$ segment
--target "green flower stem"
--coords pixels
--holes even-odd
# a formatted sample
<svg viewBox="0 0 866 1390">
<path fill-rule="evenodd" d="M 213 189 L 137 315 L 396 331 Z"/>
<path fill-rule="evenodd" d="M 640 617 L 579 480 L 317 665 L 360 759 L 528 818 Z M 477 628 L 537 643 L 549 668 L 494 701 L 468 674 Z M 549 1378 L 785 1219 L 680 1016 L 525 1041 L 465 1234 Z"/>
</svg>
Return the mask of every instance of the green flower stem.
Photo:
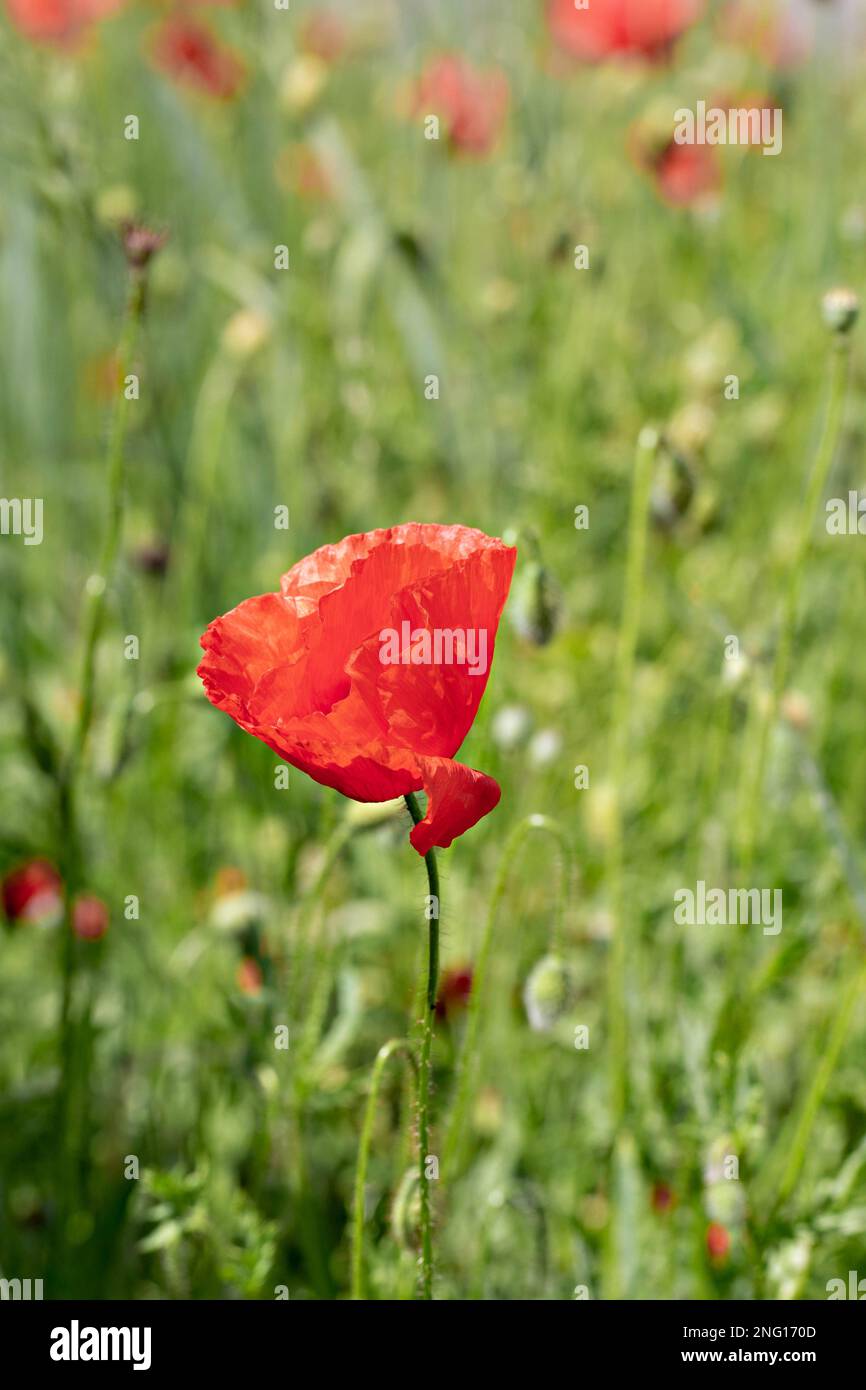
<svg viewBox="0 0 866 1390">
<path fill-rule="evenodd" d="M 659 442 L 656 430 L 646 427 L 639 436 L 633 477 L 623 606 L 617 655 L 609 771 L 613 800 L 606 866 L 612 918 L 608 979 L 609 1053 L 612 1116 L 615 1130 L 619 1128 L 625 1116 L 628 1100 L 628 1030 L 626 973 L 628 924 L 626 918 L 623 873 L 623 800 L 636 648 L 639 629 L 647 537 L 647 522 L 654 463 Z"/>
<path fill-rule="evenodd" d="M 780 703 L 789 675 L 800 597 L 810 546 L 815 514 L 837 450 L 843 420 L 850 358 L 850 339 L 842 334 L 834 342 L 828 407 L 801 514 L 797 544 L 788 576 L 779 638 L 777 643 L 769 699 L 759 714 L 754 753 L 749 751 L 747 765 L 752 774 L 748 777 L 742 817 L 741 862 L 744 876 L 748 877 L 754 855 L 758 818 L 762 802 L 770 734 L 775 724 Z"/>
<path fill-rule="evenodd" d="M 427 1175 L 426 1164 L 430 1146 L 430 1082 L 435 1013 L 439 968 L 439 918 L 440 896 L 438 868 L 435 853 L 432 849 L 425 856 L 430 897 L 434 900 L 434 910 L 429 914 L 428 953 L 425 1000 L 417 1088 L 418 1154 L 420 1190 L 421 1262 L 421 1297 L 426 1300 L 433 1299 L 433 1250 L 430 1181 Z M 413 822 L 416 826 L 423 818 L 415 794 L 409 793 L 405 798 Z"/>
<path fill-rule="evenodd" d="M 561 949 L 565 899 L 567 891 L 569 846 L 565 834 L 554 820 L 546 815 L 534 814 L 518 822 L 512 829 L 505 843 L 491 897 L 482 938 L 473 969 L 473 982 L 468 1004 L 466 1028 L 457 1066 L 457 1087 L 444 1142 L 443 1171 L 451 1175 L 460 1155 L 466 1118 L 474 1087 L 482 1002 L 495 926 L 508 882 L 523 844 L 532 831 L 538 831 L 552 836 L 562 851 L 559 881 L 551 942 L 554 953 Z"/>
<path fill-rule="evenodd" d="M 130 402 L 122 388 L 116 399 L 108 440 L 106 478 L 108 503 L 106 526 L 98 572 L 88 580 L 87 602 L 80 683 L 80 703 L 74 735 L 65 771 L 65 780 L 71 789 L 75 780 L 93 718 L 95 691 L 96 652 L 104 618 L 107 598 L 121 540 L 124 504 L 123 469 L 125 440 Z M 134 277 L 118 351 L 121 377 L 125 378 L 135 350 L 144 309 L 144 280 Z"/>
<path fill-rule="evenodd" d="M 106 464 L 107 518 L 98 572 L 88 581 L 81 664 L 79 708 L 70 747 L 57 775 L 57 807 L 61 870 L 64 883 L 64 917 L 61 942 L 61 996 L 59 1026 L 60 1077 L 58 1090 L 57 1151 L 60 1168 L 57 1239 L 60 1249 L 65 1249 L 66 1222 L 77 1197 L 79 1155 L 69 1151 L 74 1116 L 86 1093 L 87 1079 L 77 1064 L 78 1052 L 74 1008 L 77 945 L 73 930 L 73 904 L 83 876 L 76 801 L 80 770 L 94 713 L 97 646 L 103 625 L 108 589 L 113 576 L 122 534 L 124 493 L 123 462 L 129 402 L 122 388 L 116 399 L 108 438 Z M 121 379 L 125 378 L 135 350 L 144 309 L 144 279 L 134 275 L 118 351 Z"/>
<path fill-rule="evenodd" d="M 376 1108 L 384 1071 L 391 1058 L 403 1052 L 415 1073 L 415 1060 L 409 1043 L 403 1039 L 391 1039 L 381 1047 L 374 1062 L 363 1122 L 357 1162 L 354 1197 L 352 1252 L 352 1272 L 351 1295 L 354 1300 L 363 1300 L 365 1296 L 363 1244 L 366 1181 Z"/>
</svg>

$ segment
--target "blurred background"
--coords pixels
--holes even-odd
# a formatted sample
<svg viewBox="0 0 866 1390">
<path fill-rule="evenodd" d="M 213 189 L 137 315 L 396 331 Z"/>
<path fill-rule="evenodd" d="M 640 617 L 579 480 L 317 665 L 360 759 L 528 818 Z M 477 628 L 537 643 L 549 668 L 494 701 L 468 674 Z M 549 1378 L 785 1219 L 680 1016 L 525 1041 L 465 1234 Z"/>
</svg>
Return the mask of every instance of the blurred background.
<svg viewBox="0 0 866 1390">
<path fill-rule="evenodd" d="M 43 1279 L 45 1298 L 347 1298 L 353 1182 L 371 1067 L 379 1046 L 413 1026 L 424 953 L 423 874 L 401 808 L 358 808 L 297 773 L 275 786 L 275 756 L 208 705 L 195 673 L 203 627 L 323 543 L 404 520 L 459 522 L 517 542 L 520 558 L 486 697 L 461 757 L 501 782 L 501 806 L 442 855 L 443 966 L 435 1050 L 434 1147 L 452 1141 L 435 1198 L 439 1298 L 826 1298 L 828 1281 L 866 1267 L 866 1012 L 864 1008 L 864 539 L 830 534 L 816 515 L 789 675 L 771 735 L 749 885 L 783 889 L 784 929 L 677 927 L 672 894 L 685 885 L 741 886 L 738 839 L 753 750 L 746 733 L 765 705 L 834 348 L 820 300 L 835 284 L 861 288 L 866 266 L 866 13 L 859 0 L 647 4 L 624 25 L 601 0 L 592 44 L 569 3 L 210 3 L 187 0 L 2 0 L 0 21 L 0 493 L 44 501 L 43 543 L 0 535 L 0 857 L 5 925 L 0 944 L 0 1278 Z M 398 1063 L 384 1073 L 365 1187 L 365 1286 L 372 1298 L 412 1298 L 416 1284 L 417 1212 L 409 1081 Z M 615 677 L 637 436 L 647 423 L 658 430 L 622 801 L 610 779 Z M 783 152 L 673 144 L 674 112 L 697 103 L 782 109 Z M 618 1114 L 610 1093 L 611 852 L 622 814 L 628 1105 Z M 864 354 L 855 327 L 847 399 L 828 497 L 863 488 Z M 123 328 L 130 281 L 147 289 L 139 333 Z M 567 846 L 519 827 L 535 812 L 554 819 Z M 111 483 L 121 430 L 123 488 Z M 486 935 L 483 994 L 473 989 Z"/>
</svg>

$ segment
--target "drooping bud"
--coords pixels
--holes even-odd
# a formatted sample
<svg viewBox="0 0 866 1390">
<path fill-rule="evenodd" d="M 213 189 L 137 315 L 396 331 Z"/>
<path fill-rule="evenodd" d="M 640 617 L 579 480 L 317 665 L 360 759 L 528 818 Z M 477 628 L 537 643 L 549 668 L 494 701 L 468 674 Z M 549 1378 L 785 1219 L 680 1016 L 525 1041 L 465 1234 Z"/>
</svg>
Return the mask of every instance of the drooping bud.
<svg viewBox="0 0 866 1390">
<path fill-rule="evenodd" d="M 548 1032 L 564 1014 L 573 996 L 573 980 L 571 972 L 560 956 L 551 953 L 541 958 L 533 968 L 525 984 L 523 998 L 528 1020 L 533 1030 L 539 1032 Z"/>
<path fill-rule="evenodd" d="M 418 1171 L 413 1167 L 405 1172 L 395 1193 L 391 1213 L 391 1233 L 396 1244 L 404 1250 L 413 1251 L 417 1249 L 420 1230 L 420 1196 Z"/>
<path fill-rule="evenodd" d="M 550 642 L 557 628 L 560 614 L 560 593 L 558 585 L 542 562 L 537 540 L 531 535 L 528 539 L 531 556 L 519 571 L 513 584 L 509 612 L 513 626 L 520 636 L 538 646 L 543 646 Z"/>
</svg>

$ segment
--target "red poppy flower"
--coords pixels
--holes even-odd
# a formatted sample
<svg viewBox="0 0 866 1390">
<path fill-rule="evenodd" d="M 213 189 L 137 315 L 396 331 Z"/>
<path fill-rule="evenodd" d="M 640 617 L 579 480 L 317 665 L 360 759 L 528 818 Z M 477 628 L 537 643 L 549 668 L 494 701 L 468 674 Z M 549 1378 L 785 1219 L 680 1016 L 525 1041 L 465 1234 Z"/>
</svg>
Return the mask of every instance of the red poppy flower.
<svg viewBox="0 0 866 1390">
<path fill-rule="evenodd" d="M 124 0 L 6 0 L 6 5 L 11 21 L 25 37 L 33 41 L 51 43 L 63 47 L 72 46 L 89 26 L 120 8 Z"/>
<path fill-rule="evenodd" d="M 574 0 L 548 0 L 548 22 L 554 40 L 564 50 L 583 61 L 598 62 L 613 56 L 639 57 L 654 60 L 664 57 L 678 37 L 698 18 L 703 8 L 703 0 L 592 0 L 583 8 L 577 8 Z"/>
<path fill-rule="evenodd" d="M 304 558 L 282 577 L 280 591 L 251 598 L 210 624 L 201 641 L 206 654 L 198 669 L 209 700 L 288 762 L 321 783 L 361 802 L 380 802 L 424 788 L 429 798 L 426 818 L 410 832 L 412 845 L 423 856 L 433 845 L 445 847 L 497 805 L 501 791 L 493 779 L 452 760 L 472 725 L 486 685 L 497 627 L 512 575 L 517 551 L 478 531 L 460 526 L 409 524 L 345 538 Z"/>
<path fill-rule="evenodd" d="M 444 973 L 438 991 L 435 1008 L 437 1018 L 444 1021 L 455 1012 L 467 1006 L 471 994 L 473 979 L 473 971 L 470 964 L 450 969 Z"/>
<path fill-rule="evenodd" d="M 79 939 L 91 941 L 101 939 L 109 928 L 109 915 L 107 906 L 102 900 L 94 896 L 82 895 L 76 899 L 73 906 L 72 925 L 73 932 Z"/>
<path fill-rule="evenodd" d="M 493 147 L 502 129 L 507 111 L 509 94 L 507 80 L 503 72 L 497 69 L 481 72 L 460 55 L 446 55 L 431 61 L 416 83 L 412 112 L 416 115 L 436 114 L 445 126 L 450 144 L 453 148 L 467 154 L 484 155 Z"/>
<path fill-rule="evenodd" d="M 221 45 L 207 27 L 196 21 L 176 17 L 165 20 L 157 33 L 153 47 L 153 55 L 156 66 L 177 81 L 217 99 L 228 100 L 237 95 L 246 73 L 243 64 L 233 51 Z"/>
<path fill-rule="evenodd" d="M 34 859 L 11 871 L 4 879 L 2 885 L 2 896 L 4 912 L 10 923 L 19 920 L 37 921 L 58 914 L 62 907 L 62 884 L 59 874 L 52 864 L 43 859 Z"/>
</svg>

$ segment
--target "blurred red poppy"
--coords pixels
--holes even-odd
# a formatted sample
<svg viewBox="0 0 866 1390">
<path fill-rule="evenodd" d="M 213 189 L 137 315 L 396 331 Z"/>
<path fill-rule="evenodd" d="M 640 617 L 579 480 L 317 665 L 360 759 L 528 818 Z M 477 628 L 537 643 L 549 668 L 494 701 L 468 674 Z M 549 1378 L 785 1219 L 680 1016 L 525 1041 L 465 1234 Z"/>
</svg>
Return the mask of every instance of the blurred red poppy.
<svg viewBox="0 0 866 1390">
<path fill-rule="evenodd" d="M 321 783 L 361 802 L 380 802 L 424 788 L 428 796 L 427 816 L 411 831 L 411 844 L 423 856 L 433 845 L 445 847 L 497 805 L 501 791 L 493 779 L 452 760 L 472 725 L 486 685 L 498 623 L 509 588 L 517 551 L 470 527 L 409 524 L 345 538 L 304 558 L 282 577 L 280 591 L 251 598 L 210 624 L 200 641 L 206 653 L 198 669 L 209 700 L 288 762 Z"/>
<path fill-rule="evenodd" d="M 445 55 L 432 61 L 417 80 L 413 102 L 413 113 L 417 116 L 436 115 L 444 125 L 452 148 L 463 153 L 482 156 L 490 152 L 502 130 L 508 108 L 509 90 L 505 74 L 500 70 L 479 71 L 460 55 Z"/>
<path fill-rule="evenodd" d="M 548 0 L 548 23 L 555 42 L 568 53 L 583 61 L 598 62 L 613 56 L 635 56 L 653 60 L 664 57 L 677 39 L 702 13 L 704 0 L 591 0 L 582 8 L 576 6 L 575 0 Z"/>
<path fill-rule="evenodd" d="M 73 932 L 79 939 L 91 941 L 101 939 L 109 928 L 109 915 L 107 906 L 100 898 L 90 895 L 81 895 L 73 903 L 72 926 Z"/>
<path fill-rule="evenodd" d="M 471 994 L 473 979 L 473 971 L 470 965 L 452 968 L 444 973 L 440 983 L 435 1006 L 436 1016 L 441 1020 L 446 1020 L 456 1012 L 467 1006 Z"/>
<path fill-rule="evenodd" d="M 635 127 L 630 145 L 637 165 L 650 176 L 660 197 L 671 206 L 698 207 L 712 203 L 722 188 L 722 174 L 717 149 L 713 146 L 693 144 L 679 144 L 672 138 L 659 140 L 654 132 Z"/>
<path fill-rule="evenodd" d="M 62 885 L 59 873 L 51 863 L 43 859 L 33 859 L 7 874 L 2 883 L 2 896 L 4 912 L 10 922 L 21 920 L 38 921 L 57 915 L 62 910 Z"/>
<path fill-rule="evenodd" d="M 730 1235 L 727 1229 L 719 1223 L 713 1222 L 708 1225 L 706 1232 L 706 1245 L 709 1256 L 715 1263 L 722 1263 L 726 1259 L 730 1249 L 731 1241 Z"/>
<path fill-rule="evenodd" d="M 197 21 L 179 17 L 173 17 L 165 20 L 157 32 L 153 46 L 153 58 L 157 67 L 179 82 L 216 99 L 228 100 L 236 96 L 246 75 L 244 65 L 232 50 L 220 44 L 210 29 Z"/>
<path fill-rule="evenodd" d="M 6 7 L 12 22 L 24 36 L 34 41 L 51 43 L 63 47 L 72 46 L 89 26 L 120 8 L 124 0 L 6 0 Z"/>
<path fill-rule="evenodd" d="M 680 145 L 672 141 L 655 161 L 653 168 L 654 179 L 658 190 L 664 200 L 675 206 L 694 206 L 711 200 L 721 188 L 721 170 L 716 152 L 712 147 L 692 145 Z"/>
</svg>

